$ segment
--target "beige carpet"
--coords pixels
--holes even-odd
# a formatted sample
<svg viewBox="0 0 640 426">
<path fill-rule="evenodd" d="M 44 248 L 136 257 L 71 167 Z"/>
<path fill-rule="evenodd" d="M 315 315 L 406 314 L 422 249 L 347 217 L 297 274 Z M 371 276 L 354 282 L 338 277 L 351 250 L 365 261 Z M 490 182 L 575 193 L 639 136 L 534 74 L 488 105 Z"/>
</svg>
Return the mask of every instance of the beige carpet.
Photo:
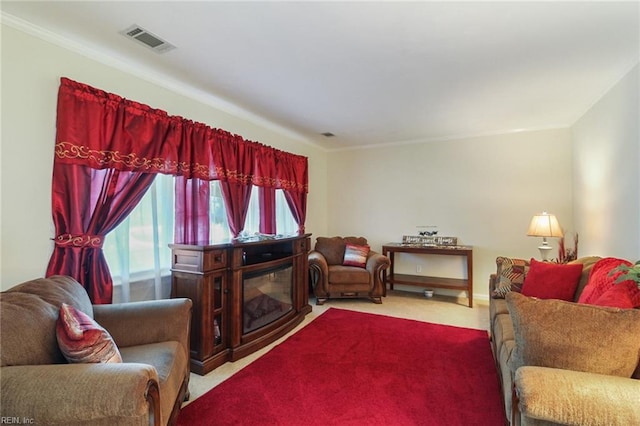
<svg viewBox="0 0 640 426">
<path fill-rule="evenodd" d="M 488 301 L 474 300 L 474 307 L 469 309 L 466 298 L 457 299 L 453 298 L 436 296 L 430 299 L 425 298 L 421 293 L 398 291 L 389 291 L 381 306 L 365 299 L 342 299 L 330 300 L 322 306 L 315 306 L 315 298 L 311 300 L 313 311 L 305 317 L 304 321 L 287 335 L 259 351 L 235 362 L 229 362 L 217 368 L 205 376 L 200 376 L 192 373 L 190 379 L 190 388 L 191 398 L 186 404 L 194 400 L 225 380 L 284 340 L 290 335 L 308 324 L 329 308 L 333 307 L 409 319 L 476 329 L 489 330 L 489 322 Z"/>
</svg>

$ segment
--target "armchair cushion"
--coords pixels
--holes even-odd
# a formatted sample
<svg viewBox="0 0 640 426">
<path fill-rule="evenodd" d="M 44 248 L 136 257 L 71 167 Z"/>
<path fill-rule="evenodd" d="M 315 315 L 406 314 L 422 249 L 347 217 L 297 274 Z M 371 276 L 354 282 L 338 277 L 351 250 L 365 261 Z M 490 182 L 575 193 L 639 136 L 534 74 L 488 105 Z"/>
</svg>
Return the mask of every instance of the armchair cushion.
<svg viewBox="0 0 640 426">
<path fill-rule="evenodd" d="M 334 265 L 329 268 L 329 274 L 328 281 L 333 284 L 363 283 L 368 284 L 370 281 L 370 273 L 366 269 L 358 267 L 338 265 Z"/>
<path fill-rule="evenodd" d="M 63 354 L 69 363 L 121 362 L 123 362 L 120 353 L 112 338 L 106 330 L 86 314 L 65 303 L 60 306 L 59 315 L 56 325 L 56 334 L 58 343 Z"/>
<path fill-rule="evenodd" d="M 624 377 L 631 377 L 638 364 L 638 355 L 640 351 L 640 311 L 631 309 L 625 310 L 592 306 L 557 300 L 548 300 L 531 298 L 517 293 L 509 293 L 506 299 L 513 324 L 516 346 L 511 358 L 511 369 L 514 373 L 522 366 L 540 366 Z"/>
<path fill-rule="evenodd" d="M 334 237 L 318 237 L 315 246 L 315 250 L 321 253 L 326 259 L 328 265 L 342 265 L 344 259 L 346 248 L 346 244 L 350 244 L 363 246 L 368 244 L 366 238 L 358 237 L 346 237 L 344 238 L 338 236 Z"/>
<path fill-rule="evenodd" d="M 58 308 L 63 302 L 71 305 L 92 317 L 93 309 L 89 298 L 83 287 L 70 277 L 62 276 L 36 279 L 17 285 L 3 292 L 0 301 L 0 336 L 2 337 L 1 366 L 65 363 L 65 359 L 59 348 L 56 337 L 56 322 L 58 315 Z M 25 338 L 25 333 L 28 329 L 28 338 Z"/>
<path fill-rule="evenodd" d="M 362 268 L 365 268 L 367 261 L 367 257 L 370 251 L 370 247 L 367 245 L 358 245 L 347 243 L 344 256 L 343 265 L 348 266 L 354 266 Z"/>
</svg>

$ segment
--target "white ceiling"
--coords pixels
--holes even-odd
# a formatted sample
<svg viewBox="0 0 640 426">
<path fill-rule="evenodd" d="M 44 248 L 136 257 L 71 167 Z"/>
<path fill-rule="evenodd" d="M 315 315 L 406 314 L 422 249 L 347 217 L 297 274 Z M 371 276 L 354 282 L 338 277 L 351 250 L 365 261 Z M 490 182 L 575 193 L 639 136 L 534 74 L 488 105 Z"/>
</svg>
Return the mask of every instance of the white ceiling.
<svg viewBox="0 0 640 426">
<path fill-rule="evenodd" d="M 441 139 L 570 126 L 640 60 L 640 2 L 255 2 L 105 1 L 65 2 L 1 1 L 3 21 L 23 22 L 121 63 L 127 63 L 140 74 L 179 84 L 188 92 L 205 94 L 219 107 L 275 124 L 327 149 Z M 162 56 L 122 36 L 119 32 L 135 23 L 178 47 Z M 336 134 L 332 139 L 320 135 L 322 131 Z"/>
</svg>

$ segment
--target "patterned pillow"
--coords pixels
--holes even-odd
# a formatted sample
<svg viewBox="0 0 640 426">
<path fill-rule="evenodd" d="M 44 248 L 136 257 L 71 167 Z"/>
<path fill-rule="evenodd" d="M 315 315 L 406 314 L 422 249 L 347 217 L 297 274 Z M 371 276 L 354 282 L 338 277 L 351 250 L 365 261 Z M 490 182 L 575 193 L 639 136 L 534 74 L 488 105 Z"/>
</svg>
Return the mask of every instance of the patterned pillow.
<svg viewBox="0 0 640 426">
<path fill-rule="evenodd" d="M 522 287 L 530 266 L 529 261 L 522 259 L 502 257 L 500 256 L 496 258 L 498 282 L 491 294 L 491 297 L 497 299 L 503 299 L 507 293 L 512 291 L 521 293 Z"/>
<path fill-rule="evenodd" d="M 347 243 L 343 263 L 343 265 L 348 266 L 354 266 L 364 268 L 366 265 L 367 257 L 371 248 L 367 245 L 356 245 Z"/>
<path fill-rule="evenodd" d="M 63 303 L 59 310 L 59 316 L 56 325 L 56 334 L 59 346 L 67 361 L 71 363 L 103 363 L 112 362 L 116 363 L 123 362 L 120 353 L 112 338 L 107 331 L 86 314 L 70 305 Z"/>
</svg>

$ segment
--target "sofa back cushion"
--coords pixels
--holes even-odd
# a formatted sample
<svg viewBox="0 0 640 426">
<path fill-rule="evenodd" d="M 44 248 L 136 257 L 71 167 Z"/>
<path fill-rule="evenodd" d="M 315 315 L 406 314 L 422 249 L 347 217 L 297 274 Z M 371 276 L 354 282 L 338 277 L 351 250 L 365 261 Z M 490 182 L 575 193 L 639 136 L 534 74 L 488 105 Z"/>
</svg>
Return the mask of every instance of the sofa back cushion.
<svg viewBox="0 0 640 426">
<path fill-rule="evenodd" d="M 513 324 L 516 346 L 511 357 L 511 368 L 513 372 L 525 365 L 564 369 L 625 377 L 631 377 L 637 373 L 640 351 L 640 310 L 608 308 L 598 307 L 557 300 L 548 300 L 532 298 L 513 292 L 505 296 Z"/>
<path fill-rule="evenodd" d="M 66 362 L 59 348 L 56 337 L 56 325 L 59 307 L 63 302 L 71 305 L 93 317 L 93 311 L 91 303 L 83 287 L 70 277 L 57 276 L 46 279 L 33 280 L 14 287 L 0 294 L 0 335 L 2 347 L 0 366 L 50 364 Z"/>
<path fill-rule="evenodd" d="M 316 243 L 315 250 L 321 253 L 325 258 L 328 265 L 342 265 L 346 248 L 346 244 L 349 243 L 355 245 L 364 246 L 368 244 L 366 238 L 360 237 L 341 237 L 337 236 L 335 237 L 318 237 Z"/>
</svg>

